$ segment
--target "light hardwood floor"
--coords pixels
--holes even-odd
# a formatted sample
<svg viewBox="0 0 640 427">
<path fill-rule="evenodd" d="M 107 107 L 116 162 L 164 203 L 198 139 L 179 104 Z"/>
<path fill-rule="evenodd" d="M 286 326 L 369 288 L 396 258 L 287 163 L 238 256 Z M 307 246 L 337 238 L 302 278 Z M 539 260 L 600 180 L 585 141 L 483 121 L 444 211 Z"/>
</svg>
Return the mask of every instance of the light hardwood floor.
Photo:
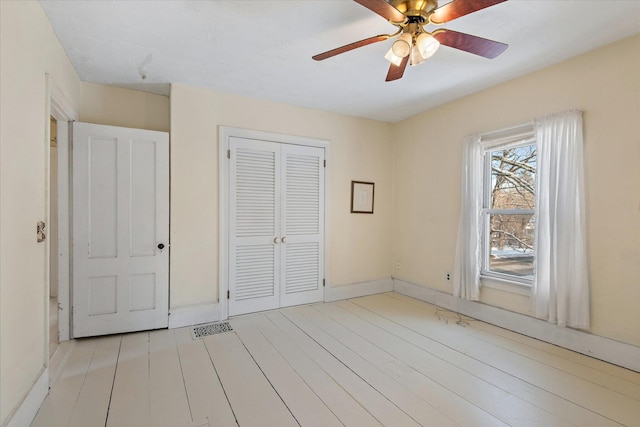
<svg viewBox="0 0 640 427">
<path fill-rule="evenodd" d="M 165 330 L 78 340 L 56 382 L 33 422 L 32 427 L 83 426 L 158 426 L 181 427 L 224 426 L 459 426 L 640 426 L 640 374 L 471 319 L 395 293 L 390 293 L 331 303 L 304 306 L 232 318 L 230 322 L 235 331 L 193 340 L 189 328 Z"/>
</svg>

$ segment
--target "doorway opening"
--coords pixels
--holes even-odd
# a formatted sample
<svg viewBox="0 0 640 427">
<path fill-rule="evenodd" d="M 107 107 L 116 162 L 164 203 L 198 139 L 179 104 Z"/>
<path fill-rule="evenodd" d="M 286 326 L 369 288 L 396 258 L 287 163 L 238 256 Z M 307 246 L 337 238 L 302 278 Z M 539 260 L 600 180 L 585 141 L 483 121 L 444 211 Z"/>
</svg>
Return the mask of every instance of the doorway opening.
<svg viewBox="0 0 640 427">
<path fill-rule="evenodd" d="M 50 116 L 49 167 L 49 195 L 50 207 L 49 205 L 50 217 L 48 231 L 50 249 L 49 266 L 49 358 L 53 355 L 59 344 L 60 338 L 59 334 L 58 295 L 58 252 L 58 159 L 57 136 L 57 120 L 52 116 Z"/>
<path fill-rule="evenodd" d="M 72 104 L 50 76 L 46 75 L 46 87 L 48 98 L 46 116 L 46 137 L 44 141 L 46 153 L 44 177 L 46 192 L 46 237 L 45 268 L 46 276 L 45 283 L 44 326 L 46 333 L 44 344 L 44 364 L 48 367 L 57 366 L 64 355 L 59 344 L 70 339 L 69 327 L 71 320 L 70 293 L 71 289 L 70 285 L 71 279 L 69 271 L 71 262 L 70 229 L 70 204 L 69 181 L 71 170 L 69 165 L 70 151 L 69 130 L 73 121 L 77 120 L 78 116 Z M 54 381 L 56 373 L 52 371 L 49 378 Z"/>
</svg>

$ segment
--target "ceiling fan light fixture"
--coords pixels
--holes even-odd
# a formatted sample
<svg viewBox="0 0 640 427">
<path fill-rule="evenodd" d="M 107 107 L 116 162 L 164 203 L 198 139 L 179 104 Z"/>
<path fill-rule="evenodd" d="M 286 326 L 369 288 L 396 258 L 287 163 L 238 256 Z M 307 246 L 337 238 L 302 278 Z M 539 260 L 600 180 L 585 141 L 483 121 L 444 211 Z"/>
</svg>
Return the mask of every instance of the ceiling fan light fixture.
<svg viewBox="0 0 640 427">
<path fill-rule="evenodd" d="M 415 65 L 423 63 L 438 51 L 440 44 L 486 58 L 492 59 L 503 53 L 508 46 L 507 44 L 447 29 L 439 29 L 429 32 L 425 27 L 432 24 L 443 24 L 508 0 L 442 0 L 445 4 L 438 6 L 439 0 L 352 0 L 377 14 L 396 27 L 396 33 L 382 34 L 351 43 L 311 57 L 319 61 L 375 43 L 392 39 L 392 45 L 384 57 L 391 63 L 385 81 L 389 82 L 401 79 L 408 64 Z"/>
<path fill-rule="evenodd" d="M 388 61 L 397 66 L 399 66 L 402 62 L 403 58 L 398 56 L 394 54 L 393 49 L 392 47 L 386 54 L 385 57 Z"/>
<path fill-rule="evenodd" d="M 417 36 L 416 41 L 416 45 L 413 47 L 417 47 L 422 58 L 429 59 L 432 55 L 436 53 L 440 45 L 439 41 L 434 38 L 431 34 L 424 32 Z"/>
<path fill-rule="evenodd" d="M 403 58 L 409 55 L 410 53 L 413 40 L 411 34 L 405 32 L 399 36 L 397 40 L 393 44 L 391 48 L 395 56 Z"/>
</svg>

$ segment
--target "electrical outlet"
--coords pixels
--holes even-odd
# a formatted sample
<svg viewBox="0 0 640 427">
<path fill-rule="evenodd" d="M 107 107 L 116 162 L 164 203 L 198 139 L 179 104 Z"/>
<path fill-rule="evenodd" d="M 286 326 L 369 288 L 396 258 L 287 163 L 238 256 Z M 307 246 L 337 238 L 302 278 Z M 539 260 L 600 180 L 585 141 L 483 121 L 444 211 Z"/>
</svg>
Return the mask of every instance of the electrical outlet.
<svg viewBox="0 0 640 427">
<path fill-rule="evenodd" d="M 451 280 L 451 273 L 446 273 L 446 280 L 449 281 Z"/>
</svg>

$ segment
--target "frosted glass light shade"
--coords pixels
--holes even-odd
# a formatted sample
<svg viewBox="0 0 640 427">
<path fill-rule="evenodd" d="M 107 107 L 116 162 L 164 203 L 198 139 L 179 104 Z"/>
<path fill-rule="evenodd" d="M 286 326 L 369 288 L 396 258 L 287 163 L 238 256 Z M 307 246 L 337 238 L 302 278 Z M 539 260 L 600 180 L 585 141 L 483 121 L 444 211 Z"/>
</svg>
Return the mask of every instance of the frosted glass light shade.
<svg viewBox="0 0 640 427">
<path fill-rule="evenodd" d="M 394 54 L 393 49 L 392 47 L 387 53 L 385 56 L 385 60 L 386 59 L 393 64 L 399 67 L 402 62 L 403 58 L 398 56 Z"/>
<path fill-rule="evenodd" d="M 410 53 L 412 42 L 412 35 L 408 33 L 404 33 L 399 36 L 397 40 L 393 43 L 392 48 L 394 55 L 399 56 L 397 57 L 403 58 L 409 55 Z"/>
<path fill-rule="evenodd" d="M 417 45 L 414 45 L 411 50 L 410 63 L 413 66 L 420 64 L 424 62 L 425 62 L 425 58 L 423 58 L 421 54 Z"/>
<path fill-rule="evenodd" d="M 420 55 L 426 60 L 432 56 L 439 49 L 440 43 L 434 37 L 427 33 L 422 33 L 416 37 L 416 46 L 418 47 Z"/>
</svg>

